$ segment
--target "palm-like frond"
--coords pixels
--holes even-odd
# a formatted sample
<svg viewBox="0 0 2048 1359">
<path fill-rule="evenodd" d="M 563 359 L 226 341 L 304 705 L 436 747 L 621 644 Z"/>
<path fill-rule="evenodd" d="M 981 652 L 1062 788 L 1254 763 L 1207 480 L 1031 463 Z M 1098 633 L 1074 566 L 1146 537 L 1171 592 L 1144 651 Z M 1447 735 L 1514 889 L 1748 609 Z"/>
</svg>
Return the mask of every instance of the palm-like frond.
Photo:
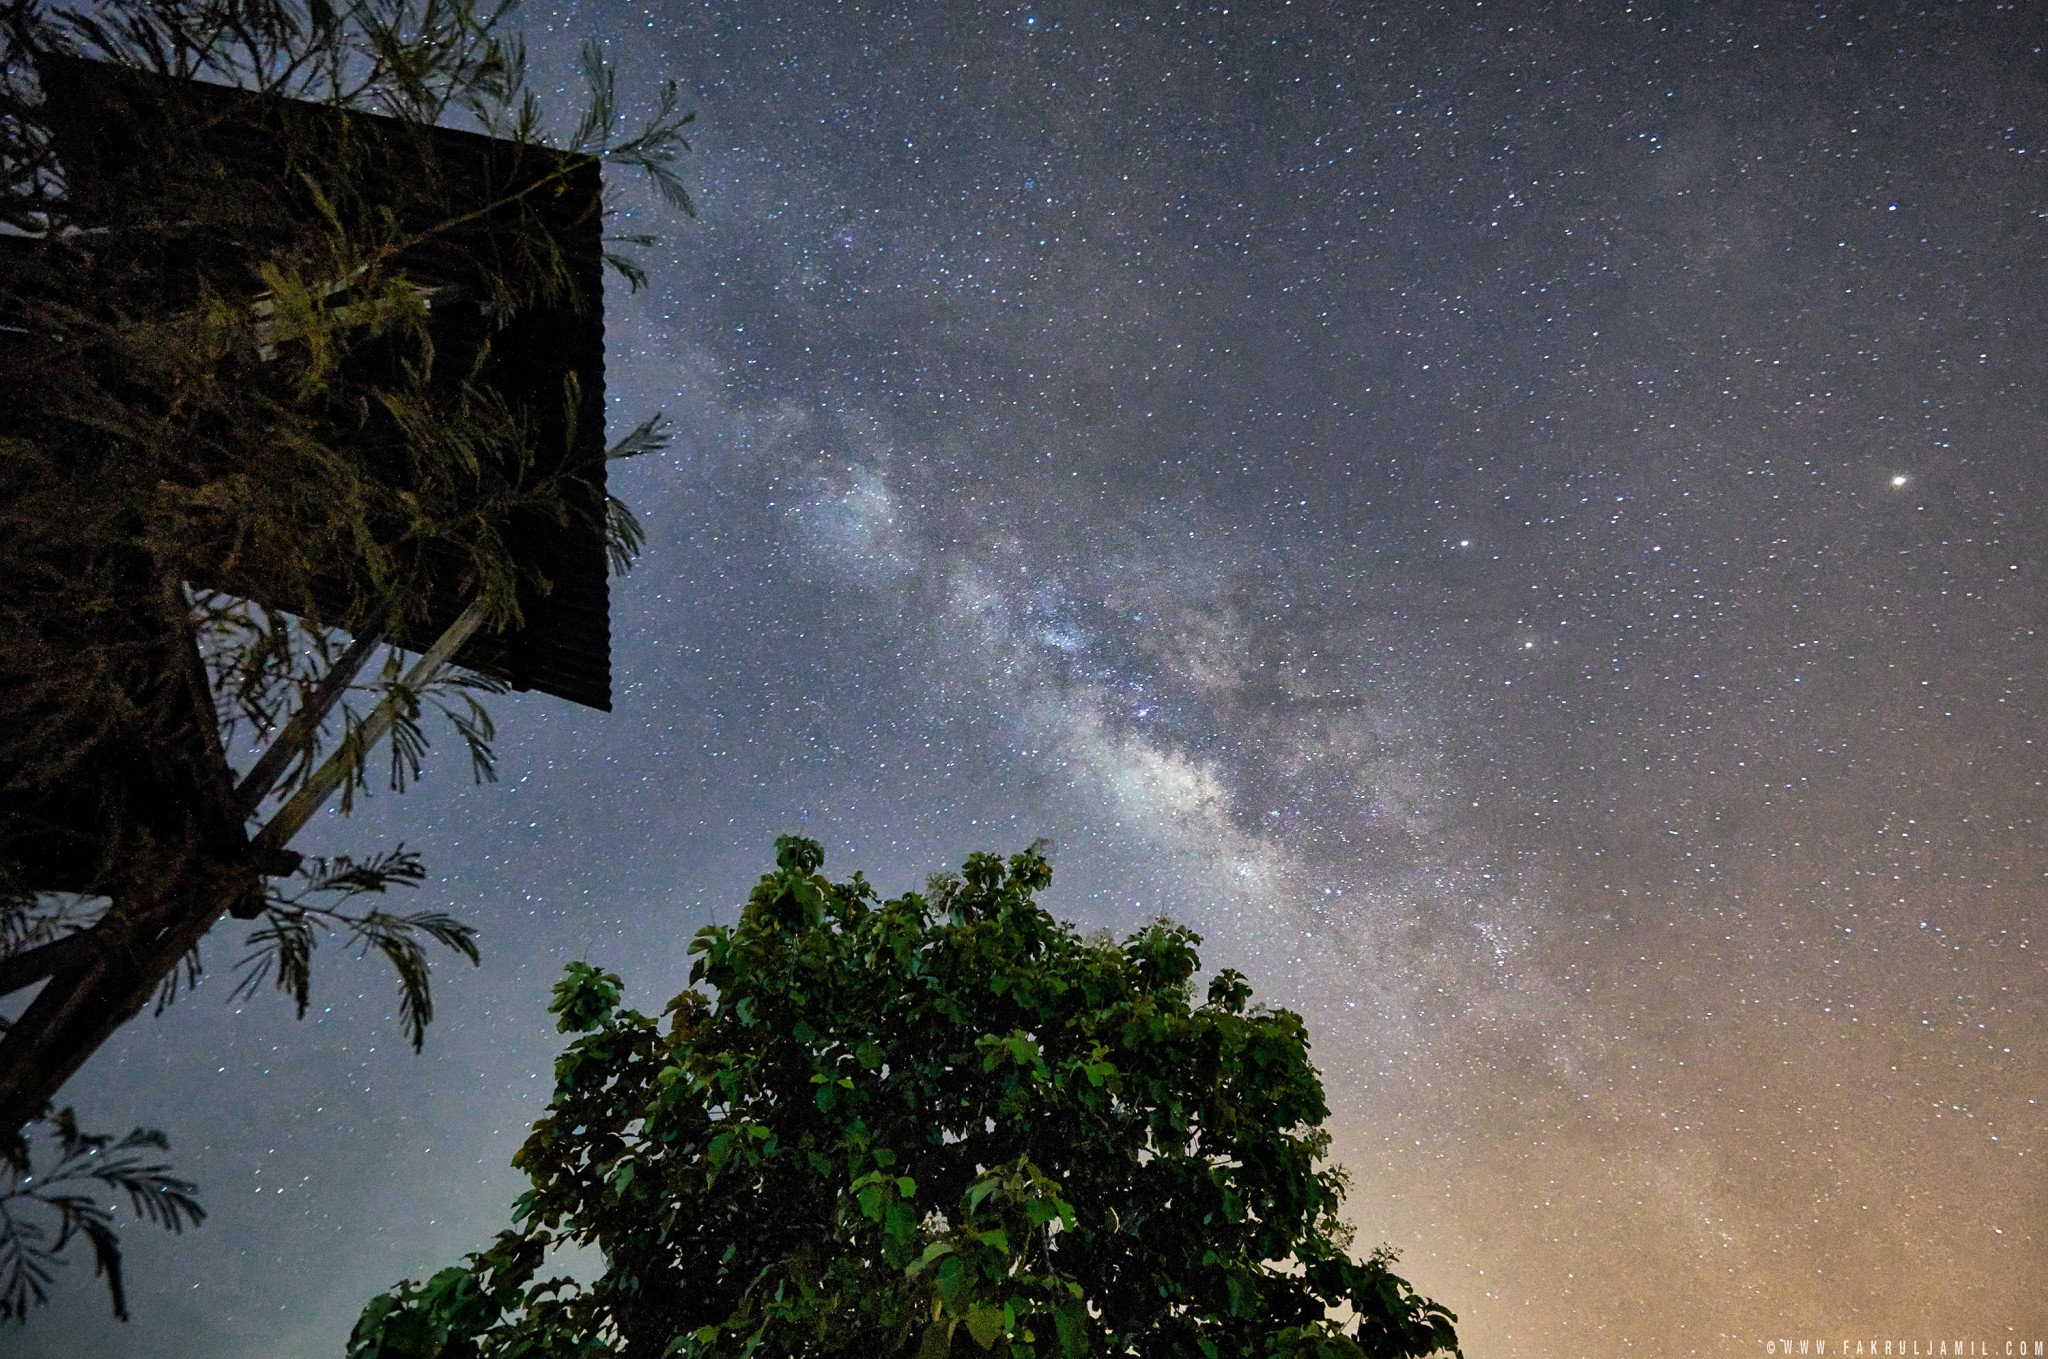
<svg viewBox="0 0 2048 1359">
<path fill-rule="evenodd" d="M 46 1302 L 63 1254 L 75 1240 L 86 1241 L 98 1276 L 105 1280 L 116 1317 L 128 1318 L 116 1206 L 106 1202 L 110 1192 L 124 1197 L 130 1217 L 176 1233 L 201 1223 L 206 1215 L 192 1183 L 175 1175 L 160 1154 L 169 1146 L 161 1131 L 138 1128 L 119 1138 L 81 1132 L 70 1109 L 63 1109 L 32 1127 L 0 1188 L 0 1321 L 21 1321 L 32 1308 Z M 36 1149 L 56 1156 L 46 1169 L 38 1170 Z"/>
<path fill-rule="evenodd" d="M 439 944 L 476 963 L 480 960 L 475 928 L 441 911 L 396 913 L 374 908 L 356 913 L 345 909 L 346 903 L 363 896 L 382 896 L 394 888 L 418 886 L 426 876 L 420 857 L 402 847 L 360 862 L 346 857 L 308 859 L 299 870 L 303 886 L 292 895 L 274 891 L 256 930 L 249 936 L 233 994 L 236 999 L 252 996 L 267 984 L 291 997 L 300 1018 L 309 1008 L 312 957 L 321 939 L 338 933 L 363 956 L 375 950 L 390 964 L 400 984 L 400 1022 L 416 1052 L 423 1046 L 424 1033 L 433 1016 L 429 960 L 423 943 Z"/>
</svg>

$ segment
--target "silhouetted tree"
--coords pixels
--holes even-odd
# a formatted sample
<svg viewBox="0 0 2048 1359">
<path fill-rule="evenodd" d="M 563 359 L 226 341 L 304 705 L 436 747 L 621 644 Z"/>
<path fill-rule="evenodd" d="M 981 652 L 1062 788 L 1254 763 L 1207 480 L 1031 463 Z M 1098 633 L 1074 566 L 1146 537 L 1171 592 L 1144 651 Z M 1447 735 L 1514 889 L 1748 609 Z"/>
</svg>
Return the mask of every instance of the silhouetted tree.
<svg viewBox="0 0 2048 1359">
<path fill-rule="evenodd" d="M 416 1049 L 432 1016 L 426 945 L 477 958 L 473 927 L 440 912 L 388 909 L 425 871 L 405 848 L 305 861 L 288 844 L 323 801 L 367 788 L 373 751 L 388 737 L 391 786 L 414 779 L 428 743 L 422 715 L 441 710 L 487 779 L 493 732 L 486 701 L 507 679 L 444 665 L 460 646 L 478 655 L 545 601 L 555 583 L 517 552 L 522 533 L 585 521 L 622 571 L 640 542 L 639 529 L 575 451 L 602 437 L 602 404 L 571 377 L 555 390 L 518 392 L 504 338 L 537 316 L 590 318 L 600 303 L 603 261 L 569 244 L 594 237 L 599 164 L 636 166 L 682 211 L 690 207 L 672 163 L 687 146 L 672 84 L 639 130 L 621 131 L 609 72 L 586 50 L 590 102 L 563 151 L 548 147 L 506 0 L 0 0 L 0 994 L 41 987 L 0 1038 L 0 1247 L 0 1318 L 40 1300 L 56 1252 L 85 1239 L 105 1272 L 118 1266 L 110 1219 L 75 1212 L 31 1149 L 52 1144 L 58 1165 L 132 1163 L 155 1134 L 104 1144 L 61 1116 L 34 1134 L 61 1085 L 118 1026 L 198 977 L 201 942 L 227 914 L 255 922 L 241 953 L 238 993 L 274 985 L 305 1011 L 315 945 L 336 935 L 397 969 L 403 1025 Z M 197 1220 L 187 1187 L 153 1166 L 158 1188 L 164 1226 Z M 128 127 L 94 127 L 92 99 L 117 97 L 139 112 Z M 653 421 L 611 448 L 619 456 L 661 445 Z M 605 254 L 637 286 L 638 269 Z"/>
</svg>

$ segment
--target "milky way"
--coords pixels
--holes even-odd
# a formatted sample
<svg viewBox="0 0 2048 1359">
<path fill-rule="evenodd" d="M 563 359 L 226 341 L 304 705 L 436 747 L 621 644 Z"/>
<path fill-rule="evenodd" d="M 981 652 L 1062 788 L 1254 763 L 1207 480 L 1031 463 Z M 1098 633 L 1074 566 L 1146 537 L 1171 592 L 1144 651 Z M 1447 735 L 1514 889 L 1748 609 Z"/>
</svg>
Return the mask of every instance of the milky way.
<svg viewBox="0 0 2048 1359">
<path fill-rule="evenodd" d="M 661 234 L 645 292 L 608 298 L 614 425 L 665 408 L 679 439 L 619 478 L 651 532 L 647 558 L 616 590 L 618 707 L 608 718 L 519 698 L 504 711 L 505 781 L 471 789 L 454 767 L 320 835 L 337 848 L 405 839 L 430 856 L 433 895 L 484 929 L 484 967 L 440 973 L 442 1005 L 423 1058 L 403 1050 L 377 970 L 329 957 L 306 1023 L 272 997 L 230 1008 L 218 982 L 110 1048 L 75 1089 L 91 1124 L 160 1123 L 215 1214 L 190 1238 L 132 1241 L 136 1323 L 102 1322 L 83 1281 L 16 1343 L 51 1354 L 331 1355 L 367 1294 L 485 1243 L 519 1187 L 505 1164 L 549 1086 L 545 987 L 571 956 L 617 968 L 647 1006 L 681 986 L 690 931 L 733 912 L 780 831 L 815 835 L 835 869 L 899 890 L 979 849 L 1054 842 L 1053 909 L 1094 928 L 1172 915 L 1310 1024 L 1362 1244 L 1393 1243 L 1418 1287 L 1455 1309 L 1473 1355 L 1756 1354 L 1775 1337 L 2048 1338 L 2042 705 L 2048 262 L 2048 24 L 2033 6 L 1349 6 L 1239 2 L 1225 7 L 535 6 L 525 17 L 543 71 L 599 37 L 631 91 L 675 76 L 699 112 L 690 224 L 620 180 L 625 220 Z"/>
</svg>

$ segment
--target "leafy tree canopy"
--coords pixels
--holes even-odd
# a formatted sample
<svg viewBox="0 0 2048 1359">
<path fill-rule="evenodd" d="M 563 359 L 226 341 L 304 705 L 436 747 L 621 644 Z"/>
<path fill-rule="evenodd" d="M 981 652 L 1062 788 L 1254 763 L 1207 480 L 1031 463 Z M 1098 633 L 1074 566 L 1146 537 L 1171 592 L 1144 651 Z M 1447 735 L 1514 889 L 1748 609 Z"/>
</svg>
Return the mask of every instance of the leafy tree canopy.
<svg viewBox="0 0 2048 1359">
<path fill-rule="evenodd" d="M 351 1337 L 350 1359 L 469 1355 L 967 1355 L 1396 1356 L 1457 1352 L 1453 1316 L 1390 1271 L 1391 1251 L 1354 1260 L 1338 1213 L 1343 1175 L 1325 1162 L 1327 1108 L 1299 1015 L 1251 1007 L 1244 977 L 1225 970 L 1197 1002 L 1197 935 L 1163 920 L 1118 943 L 1084 937 L 1036 904 L 1051 870 L 1039 852 L 970 856 L 960 873 L 885 903 L 863 878 L 829 882 L 816 843 L 786 836 L 735 926 L 701 930 L 689 989 L 657 1019 L 622 1006 L 620 978 L 572 963 L 550 1007 L 572 1040 L 557 1063 L 555 1100 L 514 1161 L 533 1182 L 496 1244 L 466 1262 L 372 1300 Z M 600 1251 L 605 1268 L 591 1283 L 539 1278 L 551 1250 L 571 1244 Z"/>
</svg>

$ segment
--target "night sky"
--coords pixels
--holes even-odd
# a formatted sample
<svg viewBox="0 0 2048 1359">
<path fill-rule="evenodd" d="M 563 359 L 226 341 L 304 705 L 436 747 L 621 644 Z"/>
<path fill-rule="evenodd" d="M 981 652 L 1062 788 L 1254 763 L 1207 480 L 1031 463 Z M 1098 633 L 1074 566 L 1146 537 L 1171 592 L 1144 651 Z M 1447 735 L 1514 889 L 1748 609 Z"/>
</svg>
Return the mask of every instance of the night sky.
<svg viewBox="0 0 2048 1359">
<path fill-rule="evenodd" d="M 2048 1339 L 2048 802 L 2042 702 L 2048 351 L 2048 7 L 2029 4 L 1117 4 L 1088 7 L 577 4 L 525 11 L 544 90 L 596 36 L 638 97 L 672 75 L 698 112 L 691 223 L 621 177 L 625 220 L 662 234 L 646 292 L 607 298 L 614 429 L 665 408 L 677 443 L 615 476 L 651 534 L 643 564 L 615 587 L 617 705 L 608 717 L 533 696 L 502 705 L 504 781 L 476 789 L 452 752 L 419 791 L 315 828 L 313 848 L 419 847 L 436 873 L 424 895 L 483 928 L 483 967 L 442 966 L 426 1054 L 408 1052 L 380 966 L 326 955 L 305 1023 L 276 995 L 230 1007 L 232 931 L 210 945 L 210 982 L 106 1050 L 70 1091 L 89 1126 L 162 1125 L 214 1216 L 191 1236 L 128 1233 L 136 1322 L 118 1327 L 78 1265 L 58 1306 L 0 1344 L 33 1355 L 331 1356 L 369 1293 L 486 1244 L 521 1185 L 506 1163 L 550 1089 L 547 989 L 571 957 L 619 970 L 644 1009 L 681 988 L 690 933 L 734 913 L 780 832 L 802 832 L 894 893 L 980 849 L 1054 841 L 1053 911 L 1093 929 L 1170 915 L 1310 1025 L 1362 1248 L 1388 1241 L 1480 1356 L 1762 1354 L 1767 1337 Z"/>
</svg>

